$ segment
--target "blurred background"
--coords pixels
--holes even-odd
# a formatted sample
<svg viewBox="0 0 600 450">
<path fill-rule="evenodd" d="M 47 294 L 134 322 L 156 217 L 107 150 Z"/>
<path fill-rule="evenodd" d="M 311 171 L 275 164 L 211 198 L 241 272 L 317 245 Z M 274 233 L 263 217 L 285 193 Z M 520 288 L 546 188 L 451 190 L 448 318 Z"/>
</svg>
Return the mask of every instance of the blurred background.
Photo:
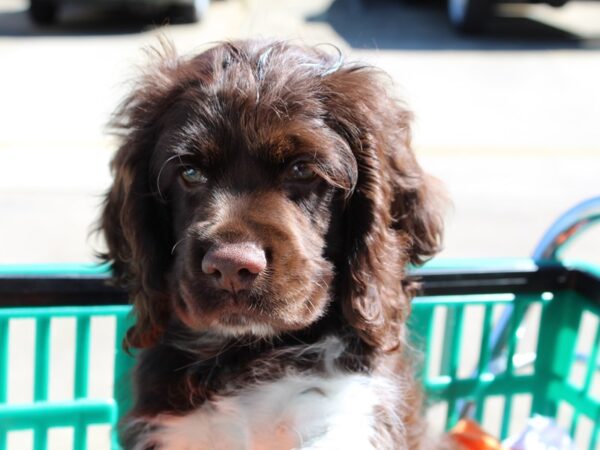
<svg viewBox="0 0 600 450">
<path fill-rule="evenodd" d="M 164 10 L 145 3 L 127 8 L 105 8 L 102 0 L 46 4 L 39 0 L 1 0 L 0 11 L 0 263 L 61 262 L 91 262 L 103 243 L 90 233 L 111 179 L 108 166 L 116 145 L 106 133 L 106 124 L 145 59 L 143 48 L 157 44 L 159 35 L 168 36 L 182 53 L 202 51 L 213 41 L 257 36 L 293 39 L 310 44 L 333 43 L 342 49 L 348 59 L 366 61 L 385 69 L 395 81 L 396 94 L 406 100 L 415 113 L 414 146 L 424 168 L 444 182 L 454 205 L 447 219 L 445 257 L 489 257 L 528 256 L 552 219 L 574 203 L 600 193 L 600 1 L 571 1 L 559 9 L 548 5 L 498 4 L 483 11 L 477 0 L 351 0 L 197 0 Z M 592 230 L 571 249 L 579 257 L 600 260 L 600 238 Z"/>
</svg>

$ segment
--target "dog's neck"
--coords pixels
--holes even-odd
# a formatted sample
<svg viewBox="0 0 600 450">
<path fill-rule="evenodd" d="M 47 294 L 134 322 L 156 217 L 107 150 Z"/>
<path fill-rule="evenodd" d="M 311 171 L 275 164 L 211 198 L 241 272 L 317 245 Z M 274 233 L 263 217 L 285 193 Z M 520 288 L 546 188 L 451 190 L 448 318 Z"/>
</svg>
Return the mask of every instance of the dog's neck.
<svg viewBox="0 0 600 450">
<path fill-rule="evenodd" d="M 170 411 L 180 413 L 194 409 L 213 396 L 224 395 L 241 387 L 276 379 L 292 370 L 326 375 L 333 372 L 369 373 L 375 364 L 374 351 L 364 343 L 350 327 L 340 327 L 339 320 L 332 312 L 307 329 L 270 338 L 244 337 L 234 338 L 213 332 L 193 333 L 175 321 L 171 323 L 160 344 L 142 352 L 136 373 L 138 390 L 138 407 L 148 412 Z M 165 396 L 165 386 L 172 387 Z"/>
</svg>

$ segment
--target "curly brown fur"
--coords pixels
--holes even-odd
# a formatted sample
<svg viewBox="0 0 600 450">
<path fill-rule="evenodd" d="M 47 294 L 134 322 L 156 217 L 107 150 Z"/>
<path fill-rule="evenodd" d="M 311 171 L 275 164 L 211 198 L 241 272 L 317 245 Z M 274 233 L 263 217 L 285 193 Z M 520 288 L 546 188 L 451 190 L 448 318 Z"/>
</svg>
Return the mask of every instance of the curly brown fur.
<svg viewBox="0 0 600 450">
<path fill-rule="evenodd" d="M 116 179 L 107 197 L 101 223 L 109 247 L 105 259 L 112 263 L 116 279 L 131 292 L 136 322 L 127 335 L 125 346 L 143 349 L 137 371 L 136 401 L 129 420 L 169 412 L 183 413 L 234 386 L 248 384 L 289 371 L 318 371 L 318 358 L 298 359 L 298 353 L 332 335 L 342 339 L 346 350 L 334 361 L 339 370 L 367 374 L 396 373 L 410 389 L 402 400 L 402 411 L 395 411 L 406 431 L 391 429 L 382 411 L 379 429 L 392 440 L 403 439 L 412 450 L 423 442 L 419 390 L 414 381 L 403 335 L 415 284 L 404 276 L 407 263 L 419 264 L 439 251 L 442 227 L 436 183 L 422 172 L 410 147 L 410 111 L 391 95 L 386 75 L 367 65 L 344 62 L 320 48 L 307 48 L 285 42 L 243 41 L 220 44 L 192 58 L 177 57 L 170 46 L 160 52 L 159 62 L 147 71 L 115 116 L 113 126 L 122 143 L 111 165 Z M 247 290 L 230 292 L 216 287 L 201 265 L 213 246 L 249 242 L 263 250 L 268 264 Z M 300 164 L 310 169 L 312 178 L 299 180 L 289 175 Z M 189 166 L 201 174 L 200 181 L 189 184 L 181 176 Z"/>
</svg>

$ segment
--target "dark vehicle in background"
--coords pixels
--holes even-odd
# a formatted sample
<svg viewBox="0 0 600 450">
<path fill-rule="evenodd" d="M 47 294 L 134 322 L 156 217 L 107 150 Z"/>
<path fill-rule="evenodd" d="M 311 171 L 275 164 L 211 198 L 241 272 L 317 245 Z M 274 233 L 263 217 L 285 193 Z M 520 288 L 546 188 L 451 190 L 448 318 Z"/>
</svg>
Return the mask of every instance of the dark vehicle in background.
<svg viewBox="0 0 600 450">
<path fill-rule="evenodd" d="M 198 21 L 205 12 L 209 5 L 210 0 L 30 0 L 29 11 L 30 18 L 37 24 L 42 25 L 49 25 L 57 21 L 61 8 L 66 5 L 78 5 L 101 6 L 125 8 L 134 12 L 159 12 L 165 14 L 171 21 L 181 23 L 190 23 Z"/>
<path fill-rule="evenodd" d="M 500 2 L 496 0 L 447 0 L 448 17 L 455 28 L 461 31 L 468 32 L 477 32 L 483 30 L 491 14 L 495 4 Z M 542 3 L 557 7 L 563 6 L 568 0 L 502 0 L 502 3 Z"/>
</svg>

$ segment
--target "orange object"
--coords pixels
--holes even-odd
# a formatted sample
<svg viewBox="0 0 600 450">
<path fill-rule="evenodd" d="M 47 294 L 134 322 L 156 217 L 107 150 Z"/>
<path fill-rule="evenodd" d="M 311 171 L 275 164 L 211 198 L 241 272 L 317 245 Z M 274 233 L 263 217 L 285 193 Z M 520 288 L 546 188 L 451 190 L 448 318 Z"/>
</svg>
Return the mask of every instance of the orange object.
<svg viewBox="0 0 600 450">
<path fill-rule="evenodd" d="M 466 450 L 506 450 L 501 444 L 499 440 L 488 434 L 474 421 L 467 419 L 461 419 L 451 431 L 450 430 L 449 436 L 452 442 L 459 446 L 459 448 Z"/>
</svg>

